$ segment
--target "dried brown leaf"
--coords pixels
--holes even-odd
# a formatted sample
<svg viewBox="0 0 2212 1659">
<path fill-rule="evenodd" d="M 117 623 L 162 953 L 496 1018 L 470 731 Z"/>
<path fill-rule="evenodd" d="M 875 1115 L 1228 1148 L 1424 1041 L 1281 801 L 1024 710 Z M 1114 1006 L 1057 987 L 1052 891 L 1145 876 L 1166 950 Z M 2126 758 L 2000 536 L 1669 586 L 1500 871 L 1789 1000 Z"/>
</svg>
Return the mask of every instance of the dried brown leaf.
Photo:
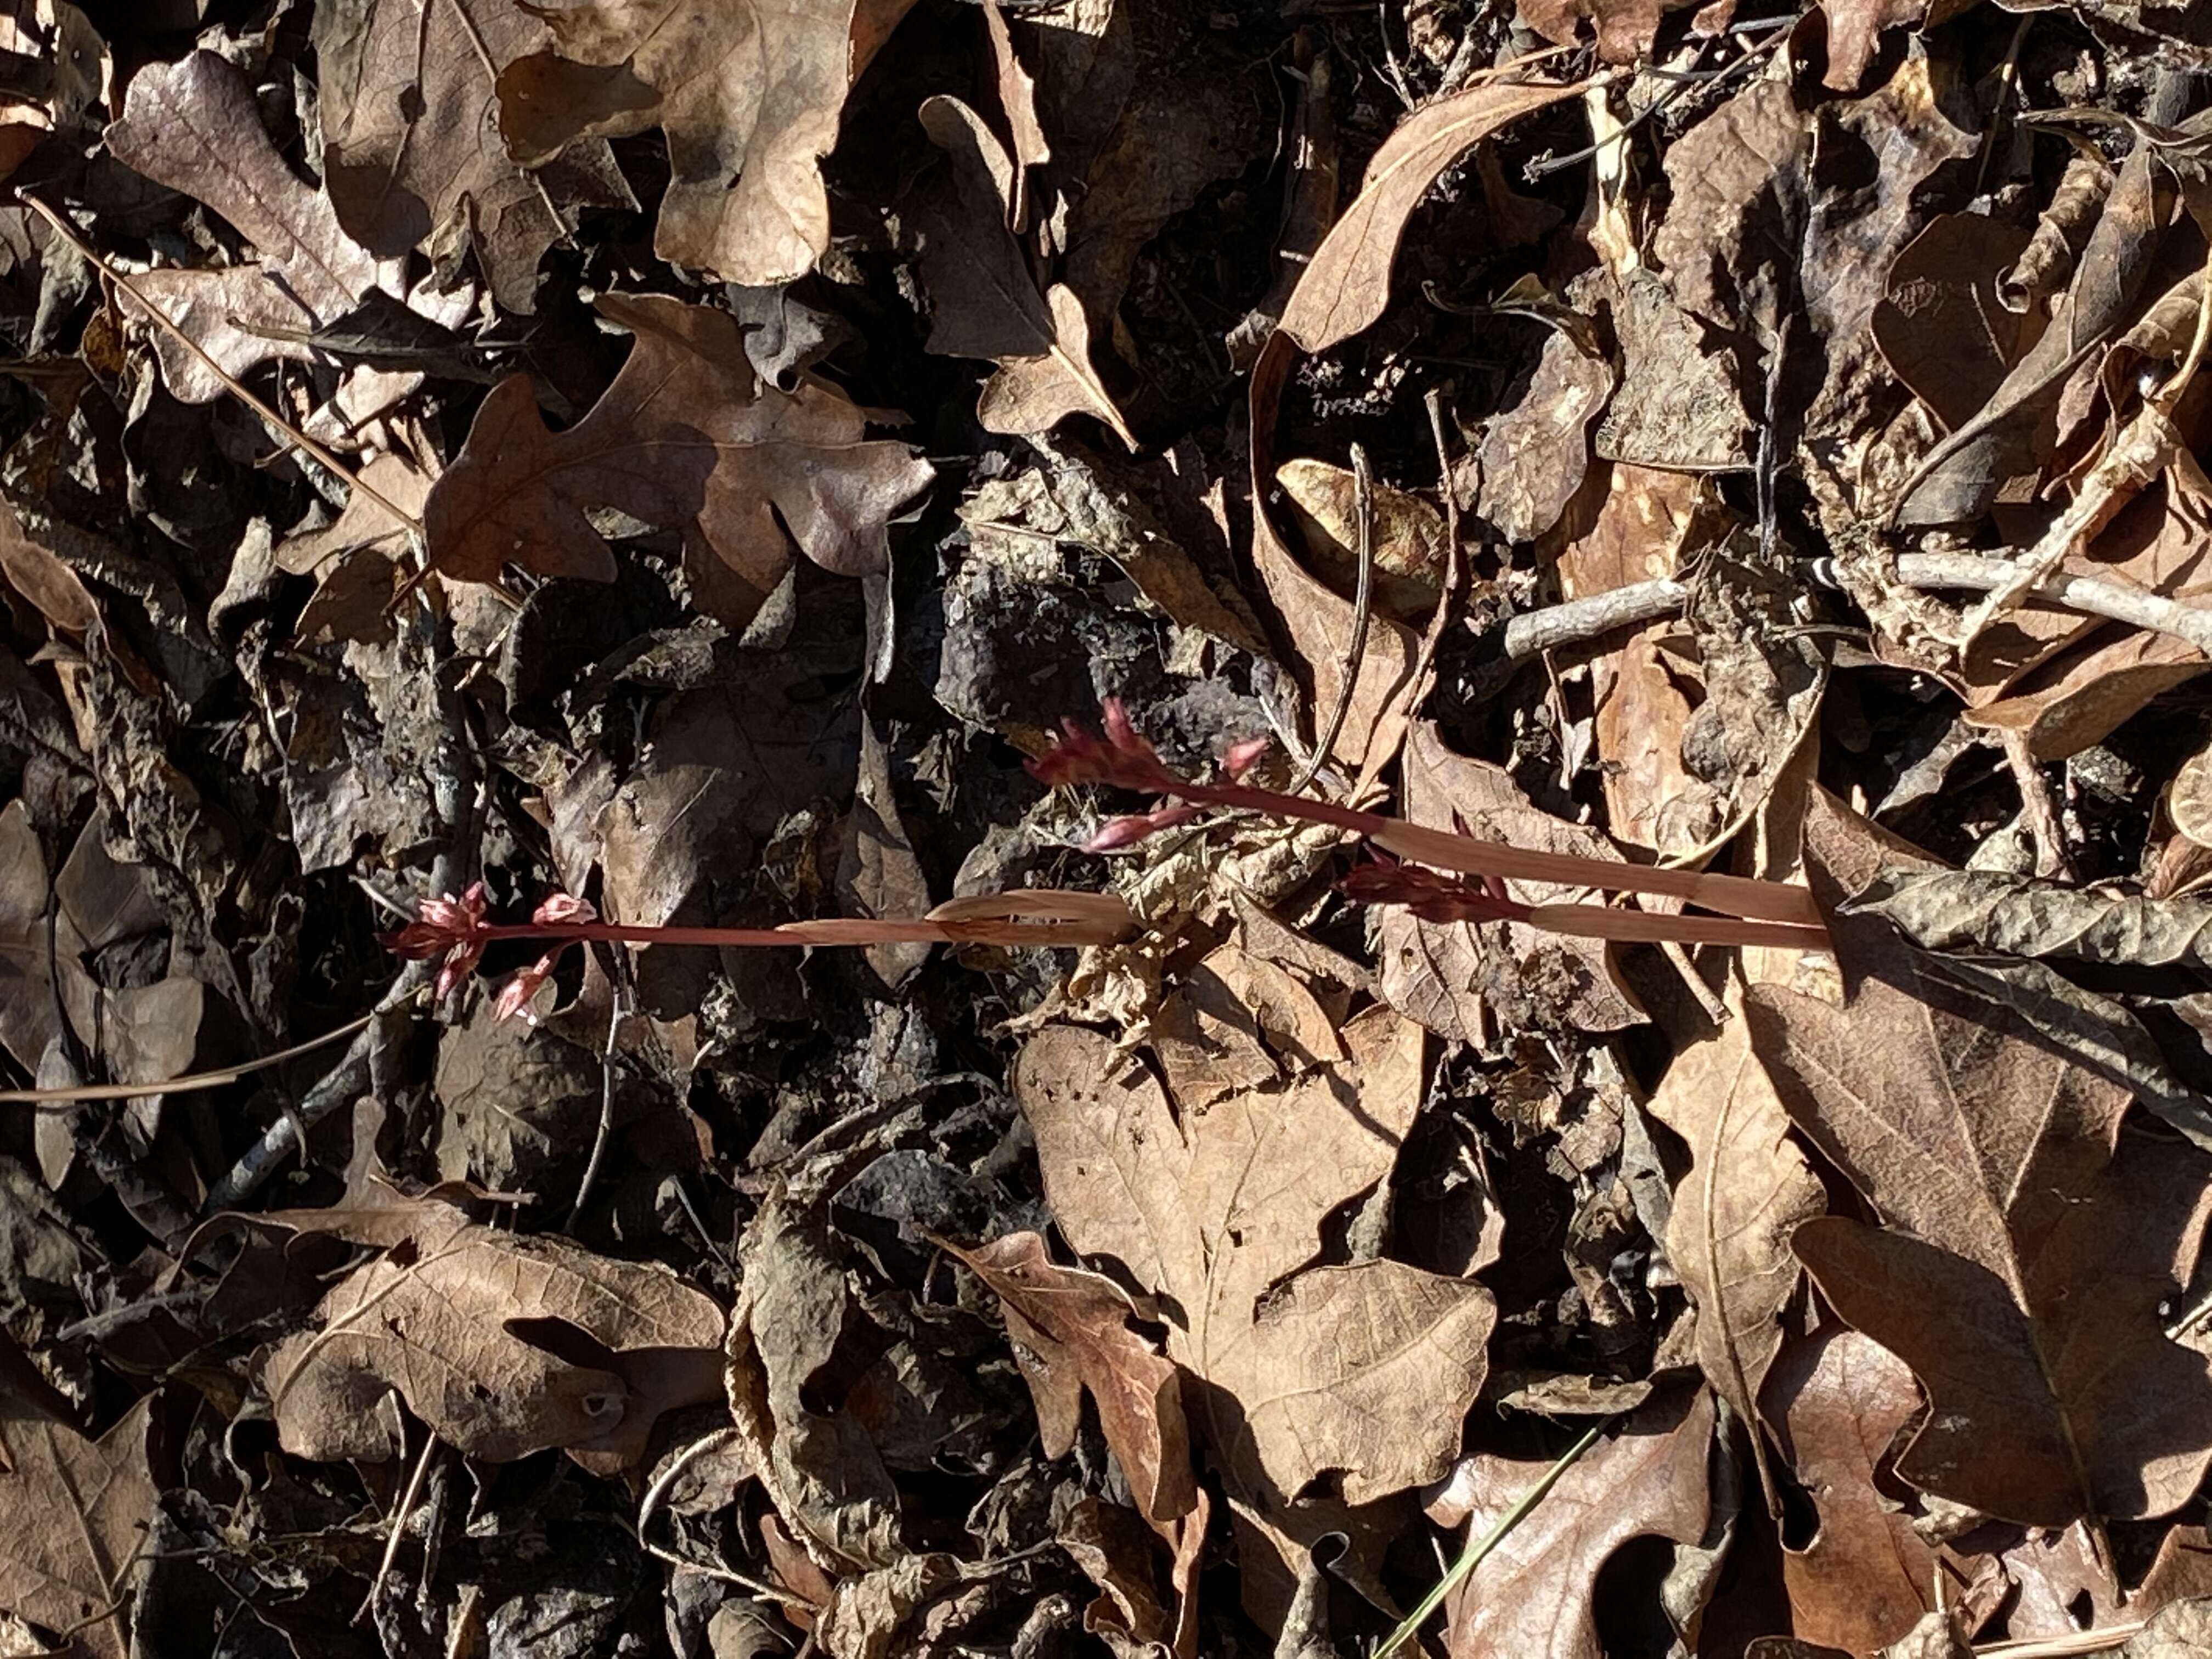
<svg viewBox="0 0 2212 1659">
<path fill-rule="evenodd" d="M 1591 458 L 1589 425 L 1604 410 L 1615 385 L 1614 369 L 1576 319 L 1566 326 L 1551 326 L 1533 374 L 1517 402 L 1493 417 L 1481 443 L 1482 486 L 1476 509 L 1510 542 L 1533 543 L 1553 530 L 1582 488 Z"/>
<path fill-rule="evenodd" d="M 1899 1462 L 1899 1474 L 1924 1490 L 2028 1525 L 2060 1525 L 2082 1514 L 2128 1517 L 2161 1515 L 2185 1499 L 2212 1461 L 2203 1428 L 2212 1406 L 2212 1376 L 2203 1358 L 2166 1338 L 2161 1308 L 2190 1283 L 2212 1195 L 2204 1160 L 2192 1150 L 2120 1133 L 2132 1091 L 2057 1048 L 2002 981 L 1978 989 L 1929 972 L 1880 921 L 1844 915 L 1831 924 L 1850 990 L 1843 1007 L 1765 985 L 1748 993 L 1752 1038 L 1793 1119 L 1868 1198 L 1882 1225 L 1826 1216 L 1799 1228 L 1793 1246 L 1841 1316 L 1908 1362 L 1929 1395 L 1932 1414 Z M 1866 839 L 1832 817 L 1808 840 L 1816 890 L 1835 890 L 1838 870 L 1872 861 Z"/>
<path fill-rule="evenodd" d="M 0 1393 L 0 1610 L 74 1639 L 65 1650 L 96 1659 L 121 1659 L 134 1650 L 127 1627 L 131 1566 L 143 1550 L 159 1495 L 148 1462 L 148 1431 L 154 1395 L 143 1395 L 97 1441 L 21 1408 Z"/>
<path fill-rule="evenodd" d="M 1888 28 L 1919 23 L 1927 9 L 1927 0 L 1820 0 L 1827 24 L 1827 66 L 1823 84 L 1836 92 L 1851 92 L 1859 86 L 1873 58 L 1881 33 Z"/>
<path fill-rule="evenodd" d="M 1616 1551 L 1633 1539 L 1656 1535 L 1692 1547 L 1704 1539 L 1712 1511 L 1707 1471 L 1717 1416 L 1711 1395 L 1701 1387 L 1656 1401 L 1636 1412 L 1619 1434 L 1594 1446 L 1468 1576 L 1447 1602 L 1451 1659 L 1600 1659 L 1601 1647 L 1593 1614 L 1600 1571 Z M 1439 1501 L 1455 1524 L 1462 1516 L 1479 1536 L 1546 1472 L 1547 1462 L 1480 1454 L 1461 1463 Z"/>
<path fill-rule="evenodd" d="M 1377 921 L 1380 986 L 1390 1004 L 1443 1036 L 1492 1048 L 1498 1026 L 1516 1030 L 1540 1024 L 1589 1031 L 1613 1031 L 1643 1022 L 1644 1015 L 1613 975 L 1604 942 L 1546 933 L 1519 924 L 1432 923 L 1393 905 Z M 1525 848 L 1611 860 L 1619 854 L 1598 831 L 1558 819 L 1531 804 L 1502 767 L 1451 752 L 1432 723 L 1415 725 L 1403 755 L 1405 817 L 1414 824 L 1505 841 Z M 1592 897 L 1587 891 L 1518 880 L 1506 884 L 1511 896 L 1528 903 L 1561 902 Z"/>
<path fill-rule="evenodd" d="M 1387 1175 L 1420 1098 L 1420 1031 L 1386 1009 L 1370 1008 L 1344 1030 L 1348 1058 L 1273 1086 L 1234 1092 L 1179 1120 L 1159 1079 L 1097 1032 L 1050 1026 L 1024 1048 L 1014 1087 L 1036 1134 L 1048 1194 L 1061 1228 L 1080 1252 L 1115 1255 L 1160 1301 L 1170 1324 L 1169 1355 L 1190 1372 L 1201 1402 L 1197 1419 L 1241 1498 L 1277 1511 L 1323 1474 L 1340 1474 L 1344 1495 L 1356 1504 L 1435 1477 L 1456 1449 L 1460 1419 L 1480 1386 L 1493 1304 L 1482 1287 L 1387 1261 L 1312 1267 L 1325 1215 Z"/>
<path fill-rule="evenodd" d="M 553 31 L 554 50 L 516 58 L 498 76 L 500 127 L 514 160 L 532 169 L 553 161 L 580 139 L 623 137 L 659 126 L 666 136 L 672 176 L 657 221 L 653 251 L 669 263 L 752 288 L 787 283 L 805 273 L 829 243 L 831 221 L 818 163 L 835 144 L 847 92 L 912 0 L 865 0 L 778 7 L 751 0 L 587 0 L 586 3 L 537 13 Z"/>
<path fill-rule="evenodd" d="M 1449 555 L 1444 520 L 1434 507 L 1419 496 L 1378 483 L 1370 489 L 1372 602 L 1380 613 L 1418 626 L 1433 611 L 1441 592 Z M 1350 471 L 1318 459 L 1302 458 L 1284 462 L 1274 473 L 1303 533 L 1307 558 L 1346 597 L 1356 592 L 1359 530 L 1356 479 Z"/>
<path fill-rule="evenodd" d="M 2029 239 L 2024 230 L 1990 216 L 1957 212 L 1936 216 L 1896 256 L 1887 272 L 1883 296 L 1872 315 L 1873 337 L 1893 372 L 1933 412 L 1947 430 L 1957 430 L 1984 407 L 2020 356 L 2028 333 L 2028 323 L 2003 306 L 1999 296 L 1999 277 L 2018 258 Z"/>
<path fill-rule="evenodd" d="M 550 31 L 517 0 L 441 0 L 422 6 L 403 0 L 331 0 L 315 8 L 312 29 L 319 72 L 326 189 L 341 224 L 373 253 L 391 258 L 419 246 L 473 246 L 495 301 L 509 312 L 532 312 L 539 258 L 551 244 L 574 230 L 576 207 L 636 205 L 604 139 L 578 142 L 546 167 L 526 170 L 512 160 L 497 137 L 496 76 L 514 59 L 546 46 Z"/>
<path fill-rule="evenodd" d="M 100 614 L 96 605 L 75 572 L 50 550 L 27 535 L 12 505 L 0 500 L 0 581 L 4 581 L 40 612 L 58 633 L 81 640 L 99 627 Z"/>
<path fill-rule="evenodd" d="M 264 1361 L 264 1380 L 284 1449 L 311 1460 L 388 1461 L 398 1451 L 383 1398 L 393 1389 L 441 1440 L 469 1455 L 503 1462 L 557 1446 L 600 1474 L 635 1468 L 660 1413 L 717 1396 L 725 1318 L 721 1307 L 665 1268 L 601 1258 L 558 1237 L 522 1237 L 453 1218 L 426 1218 L 410 1239 L 341 1279 L 322 1300 L 314 1326 L 280 1342 Z"/>
<path fill-rule="evenodd" d="M 889 517 L 930 482 L 933 470 L 903 443 L 866 440 L 866 414 L 836 391 L 811 380 L 789 394 L 759 381 L 744 350 L 739 325 L 726 313 L 657 295 L 605 295 L 597 308 L 636 337 L 629 358 L 588 415 L 559 434 L 544 428 L 527 377 L 503 380 L 483 402 L 464 450 L 431 489 L 423 510 L 431 562 L 453 577 L 489 582 L 509 561 L 544 574 L 611 580 L 614 558 L 586 513 L 611 507 L 647 523 L 684 532 L 686 562 L 702 608 L 740 629 L 781 580 L 796 549 L 827 569 L 857 576 L 885 568 Z"/>
<path fill-rule="evenodd" d="M 1407 222 L 1427 189 L 1467 149 L 1521 117 L 1580 94 L 1588 83 L 1537 85 L 1495 82 L 1446 97 L 1420 110 L 1403 122 L 1374 155 L 1357 197 L 1317 249 L 1284 312 L 1279 328 L 1304 351 L 1319 352 L 1363 331 L 1381 317 L 1389 302 L 1391 265 Z"/>
<path fill-rule="evenodd" d="M 1789 1241 L 1797 1224 L 1826 1211 L 1825 1188 L 1790 1133 L 1790 1120 L 1753 1048 L 1741 1014 L 1677 1054 L 1650 1102 L 1650 1109 L 1689 1145 L 1692 1167 L 1676 1185 L 1665 1239 L 1668 1255 L 1698 1310 L 1697 1357 L 1712 1386 L 1742 1422 L 1757 1425 L 1761 1385 L 1782 1345 L 1778 1317 L 1795 1293 L 1800 1273 Z M 1762 1477 L 1767 1473 L 1763 1445 L 1758 1460 Z"/>
<path fill-rule="evenodd" d="M 310 331 L 349 313 L 380 278 L 376 258 L 343 231 L 328 197 L 301 184 L 267 137 L 246 78 L 228 60 L 202 49 L 173 63 L 148 64 L 131 80 L 122 117 L 106 128 L 106 147 L 125 166 L 204 203 L 232 224 L 258 252 L 259 262 L 219 270 L 155 270 L 135 276 L 133 283 L 230 374 L 238 377 L 267 358 L 312 361 L 315 352 L 307 343 L 259 331 Z M 204 404 L 224 394 L 222 380 L 166 330 L 156 326 L 151 337 L 168 387 L 182 401 Z M 120 301 L 128 314 L 142 314 L 127 293 Z"/>
<path fill-rule="evenodd" d="M 1873 1340 L 1856 1331 L 1834 1329 L 1790 1344 L 1769 1377 L 1765 1395 L 1784 1449 L 1816 1513 L 1819 1528 L 1802 1547 L 1785 1547 L 1781 1565 L 1795 1632 L 1807 1641 L 1861 1654 L 1903 1638 L 1930 1609 L 1940 1567 L 1936 1553 L 1911 1526 L 1912 1518 L 1881 1492 L 1876 1480 L 1897 1435 L 1922 1407 L 1921 1395 L 1908 1367 Z"/>
<path fill-rule="evenodd" d="M 1135 1310 L 1125 1291 L 1100 1274 L 1052 1262 L 1041 1234 L 1024 1232 L 1006 1236 L 972 1252 L 947 1245 L 1000 1299 L 1012 1337 L 1037 1361 L 1023 1368 L 1037 1405 L 1042 1448 L 1048 1457 L 1063 1456 L 1073 1446 L 1079 1421 L 1080 1394 L 1087 1389 L 1097 1404 L 1103 1433 L 1129 1480 L 1140 1512 L 1157 1525 L 1188 1515 L 1196 1499 L 1176 1367 L 1129 1326 Z"/>
</svg>

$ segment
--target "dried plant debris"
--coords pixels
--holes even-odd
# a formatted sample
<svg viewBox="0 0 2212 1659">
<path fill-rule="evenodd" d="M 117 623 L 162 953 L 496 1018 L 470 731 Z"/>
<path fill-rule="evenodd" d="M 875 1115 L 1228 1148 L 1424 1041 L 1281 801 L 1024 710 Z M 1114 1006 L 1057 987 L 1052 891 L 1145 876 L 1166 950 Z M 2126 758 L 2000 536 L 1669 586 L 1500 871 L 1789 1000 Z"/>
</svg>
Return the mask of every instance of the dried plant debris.
<svg viewBox="0 0 2212 1659">
<path fill-rule="evenodd" d="M 2197 1652 L 2212 1592 L 2212 37 L 2195 9 L 2118 0 L 1826 0 L 1796 17 L 1673 0 L 792 0 L 20 1 L 0 16 L 0 1652 L 186 1655 L 1092 1656 L 1616 1656 Z"/>
</svg>

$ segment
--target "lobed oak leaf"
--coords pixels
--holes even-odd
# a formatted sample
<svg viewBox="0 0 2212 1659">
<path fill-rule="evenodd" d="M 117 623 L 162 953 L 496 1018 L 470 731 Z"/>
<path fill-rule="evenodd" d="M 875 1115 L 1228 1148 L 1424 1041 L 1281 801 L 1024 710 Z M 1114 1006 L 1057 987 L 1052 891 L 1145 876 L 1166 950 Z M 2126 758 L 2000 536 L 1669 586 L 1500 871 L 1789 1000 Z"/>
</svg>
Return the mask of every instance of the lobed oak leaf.
<svg viewBox="0 0 2212 1659">
<path fill-rule="evenodd" d="M 387 1461 L 397 1451 L 380 1403 L 393 1389 L 441 1439 L 468 1455 L 506 1462 L 556 1446 L 599 1474 L 635 1467 L 660 1413 L 717 1397 L 726 1316 L 720 1306 L 664 1268 L 604 1259 L 556 1237 L 520 1237 L 424 1206 L 417 1226 L 388 1251 L 339 1279 L 318 1306 L 316 1325 L 283 1340 L 266 1356 L 262 1373 L 283 1449 L 312 1460 Z"/>
<path fill-rule="evenodd" d="M 611 580 L 614 558 L 588 514 L 605 507 L 684 534 L 686 566 L 703 608 L 740 629 L 788 569 L 794 547 L 828 570 L 858 576 L 885 568 L 889 518 L 929 483 L 933 470 L 904 443 L 866 439 L 866 413 L 826 384 L 807 380 L 789 393 L 760 381 L 743 349 L 742 328 L 728 313 L 661 296 L 602 295 L 599 313 L 635 336 L 631 355 L 588 414 L 557 434 L 544 427 L 526 376 L 512 376 L 494 387 L 479 410 L 464 450 L 431 490 L 422 510 L 431 563 L 451 577 L 489 582 L 508 561 L 547 575 Z"/>
<path fill-rule="evenodd" d="M 207 204 L 235 228 L 258 252 L 258 262 L 221 270 L 155 270 L 136 276 L 133 283 L 234 378 L 270 357 L 313 362 L 315 349 L 301 337 L 349 313 L 380 279 L 376 257 L 346 234 L 327 195 L 301 182 L 270 142 L 258 114 L 252 88 L 234 65 L 213 52 L 199 49 L 173 63 L 148 64 L 131 79 L 121 117 L 106 130 L 106 148 L 123 165 Z M 180 401 L 205 404 L 224 393 L 222 380 L 164 328 L 152 337 L 166 383 Z M 130 315 L 143 313 L 127 292 L 120 301 Z"/>
<path fill-rule="evenodd" d="M 1881 1225 L 1830 1215 L 1798 1228 L 1792 1246 L 1837 1313 L 1909 1364 L 1929 1397 L 1930 1414 L 1898 1461 L 1898 1474 L 1919 1488 L 2022 1524 L 2057 1527 L 2081 1516 L 2154 1517 L 2186 1501 L 2212 1462 L 2212 1364 L 2165 1335 L 2166 1308 L 2191 1283 L 2212 1200 L 2212 1165 L 2195 1148 L 2122 1128 L 2134 1091 L 2114 1069 L 2080 1060 L 2039 1018 L 2036 1004 L 1999 973 L 1962 980 L 1911 951 L 1878 919 L 1844 912 L 1832 928 L 1849 996 L 1841 1007 L 1769 985 L 1747 997 L 1751 1037 L 1794 1121 L 1865 1195 Z M 1807 859 L 1817 893 L 1860 887 L 1890 854 L 1870 829 L 1825 802 L 1808 821 Z"/>
<path fill-rule="evenodd" d="M 422 244 L 472 246 L 494 298 L 505 310 L 532 312 L 539 259 L 550 246 L 572 231 L 577 206 L 636 206 L 604 139 L 578 142 L 541 167 L 526 169 L 509 157 L 498 133 L 496 77 L 514 60 L 547 45 L 551 31 L 518 0 L 327 0 L 315 8 L 312 30 L 319 64 L 325 185 L 340 223 L 371 252 L 390 258 Z"/>
<path fill-rule="evenodd" d="M 517 58 L 498 76 L 500 125 L 511 155 L 526 168 L 544 166 L 580 140 L 630 136 L 659 126 L 666 136 L 672 177 L 657 218 L 654 252 L 667 262 L 751 288 L 786 283 L 805 273 L 829 243 L 831 219 L 818 164 L 835 145 L 847 93 L 913 0 L 811 0 L 780 6 L 753 0 L 587 0 L 586 3 L 539 13 L 552 32 L 553 49 Z"/>
<path fill-rule="evenodd" d="M 1340 1475 L 1342 1496 L 1356 1504 L 1436 1478 L 1457 1449 L 1460 1420 L 1480 1385 L 1494 1304 L 1482 1286 L 1387 1260 L 1316 1267 L 1323 1219 L 1334 1208 L 1387 1176 L 1421 1099 L 1421 1032 L 1388 1008 L 1372 1007 L 1344 1027 L 1345 1057 L 1218 1096 L 1200 1110 L 1170 1104 L 1205 1095 L 1217 1076 L 1180 1076 L 1180 1049 L 1157 1052 L 1167 1083 L 1099 1033 L 1071 1026 L 1048 1027 L 1024 1048 L 1014 1071 L 1014 1090 L 1036 1133 L 1048 1197 L 1065 1235 L 1081 1253 L 1115 1255 L 1160 1302 L 1169 1326 L 1168 1353 L 1193 1379 L 1195 1423 L 1223 1462 L 1233 1497 L 1279 1511 L 1323 1474 Z M 1224 984 L 1244 983 L 1233 945 L 1218 951 Z M 1285 1029 L 1278 1010 L 1265 1028 Z"/>
</svg>

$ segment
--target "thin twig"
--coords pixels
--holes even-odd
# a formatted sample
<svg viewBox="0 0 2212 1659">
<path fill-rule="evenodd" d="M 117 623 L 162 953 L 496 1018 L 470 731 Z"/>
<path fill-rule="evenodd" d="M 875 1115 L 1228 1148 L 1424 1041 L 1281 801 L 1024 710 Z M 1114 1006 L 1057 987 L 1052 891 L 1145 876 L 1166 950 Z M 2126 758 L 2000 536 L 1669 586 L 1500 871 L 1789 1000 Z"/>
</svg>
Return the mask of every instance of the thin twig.
<svg viewBox="0 0 2212 1659">
<path fill-rule="evenodd" d="M 2028 596 L 2068 609 L 2179 638 L 2212 656 L 2212 608 L 2185 603 L 2098 578 L 2073 575 L 2062 570 L 2049 575 Z M 1966 553 L 1900 554 L 1896 562 L 1899 578 L 1907 586 L 1917 588 L 1994 592 L 2012 582 L 2020 568 L 2008 561 Z"/>
<path fill-rule="evenodd" d="M 409 1519 L 418 1498 L 433 1455 L 441 1444 L 434 1432 L 428 1437 L 397 1507 L 379 1568 L 372 1579 L 366 1597 L 351 1621 L 356 1625 L 371 1613 L 382 1583 L 392 1571 L 401 1541 L 407 1530 Z M 404 1415 L 400 1418 L 404 1433 Z"/>
<path fill-rule="evenodd" d="M 745 1589 L 758 1596 L 811 1611 L 817 1610 L 811 1601 L 789 1590 L 766 1583 L 715 1563 L 702 1562 L 681 1556 L 653 1542 L 647 1535 L 650 1522 L 678 1477 L 700 1457 L 740 1441 L 740 1431 L 732 1426 L 707 1435 L 680 1450 L 650 1485 L 641 1500 L 635 1529 L 639 1540 L 647 1553 L 670 1564 Z"/>
<path fill-rule="evenodd" d="M 1538 1479 L 1536 1482 L 1477 1540 L 1472 1540 L 1447 1573 L 1389 1637 L 1375 1654 L 1375 1659 L 1386 1659 L 1416 1636 L 1422 1626 L 1453 1589 L 1475 1569 L 1500 1540 L 1524 1519 L 1607 1429 L 1619 1420 L 1616 1416 L 1595 1424 Z"/>
<path fill-rule="evenodd" d="M 598 1177 L 613 1127 L 617 1040 L 624 1008 L 622 987 L 610 977 L 610 1009 L 607 1032 L 604 1048 L 601 1110 L 591 1152 L 563 1231 L 573 1234 Z"/>
<path fill-rule="evenodd" d="M 364 1016 L 323 1035 L 252 1060 L 159 1082 L 73 1086 L 63 1088 L 0 1091 L 0 1104 L 31 1104 L 45 1110 L 64 1109 L 83 1102 L 118 1100 L 204 1091 L 222 1086 L 258 1071 L 277 1066 L 362 1031 L 373 1016 Z"/>
<path fill-rule="evenodd" d="M 27 191 L 18 191 L 18 198 L 42 216 L 86 262 L 121 289 L 161 326 L 189 350 L 230 392 L 282 435 L 309 454 L 353 491 L 362 494 L 392 515 L 419 543 L 422 535 L 422 521 L 370 484 L 326 447 L 292 424 L 232 375 L 127 275 L 108 264 L 53 207 Z"/>
</svg>

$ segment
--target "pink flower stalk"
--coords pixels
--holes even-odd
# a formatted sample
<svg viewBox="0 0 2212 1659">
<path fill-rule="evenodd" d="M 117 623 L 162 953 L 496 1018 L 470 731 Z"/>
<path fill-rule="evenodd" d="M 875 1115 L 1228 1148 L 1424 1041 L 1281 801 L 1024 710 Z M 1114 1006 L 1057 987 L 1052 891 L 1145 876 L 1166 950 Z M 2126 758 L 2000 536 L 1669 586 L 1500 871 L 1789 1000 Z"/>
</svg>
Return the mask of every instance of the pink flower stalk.
<svg viewBox="0 0 2212 1659">
<path fill-rule="evenodd" d="M 1348 890 L 1369 902 L 1407 903 L 1430 921 L 1518 921 L 1548 930 L 1605 939 L 1773 945 L 1808 950 L 1829 947 L 1825 925 L 1807 890 L 1788 884 L 1540 851 L 1420 825 L 1313 799 L 1249 787 L 1240 781 L 1264 748 L 1264 741 L 1237 744 L 1224 759 L 1230 782 L 1211 784 L 1182 777 L 1170 770 L 1132 725 L 1118 698 L 1103 702 L 1103 738 L 1069 721 L 1055 747 L 1028 763 L 1032 775 L 1048 784 L 1097 782 L 1168 797 L 1177 804 L 1109 820 L 1086 846 L 1092 852 L 1121 850 L 1169 826 L 1189 822 L 1205 806 L 1234 808 L 1342 829 L 1413 864 L 1390 864 L 1353 873 Z M 1705 917 L 1611 909 L 1596 904 L 1521 906 L 1504 894 L 1506 878 L 1668 896 L 1722 915 Z M 1414 868 L 1414 864 L 1485 878 L 1480 888 Z"/>
<path fill-rule="evenodd" d="M 501 1018 L 523 1011 L 570 945 L 592 940 L 650 945 L 690 945 L 717 947 L 860 945 L 886 942 L 936 942 L 1066 946 L 1110 944 L 1127 937 L 1133 924 L 1125 903 L 1115 895 L 1037 889 L 982 895 L 950 901 L 919 918 L 830 918 L 760 928 L 631 925 L 604 922 L 586 901 L 558 892 L 540 902 L 528 924 L 491 923 L 483 884 L 478 881 L 458 898 L 450 895 L 420 901 L 419 919 L 384 937 L 387 948 L 410 959 L 442 958 L 435 993 L 442 1000 L 454 990 L 494 940 L 523 939 L 551 940 L 556 947 L 511 978 L 500 993 L 495 1007 Z"/>
</svg>

